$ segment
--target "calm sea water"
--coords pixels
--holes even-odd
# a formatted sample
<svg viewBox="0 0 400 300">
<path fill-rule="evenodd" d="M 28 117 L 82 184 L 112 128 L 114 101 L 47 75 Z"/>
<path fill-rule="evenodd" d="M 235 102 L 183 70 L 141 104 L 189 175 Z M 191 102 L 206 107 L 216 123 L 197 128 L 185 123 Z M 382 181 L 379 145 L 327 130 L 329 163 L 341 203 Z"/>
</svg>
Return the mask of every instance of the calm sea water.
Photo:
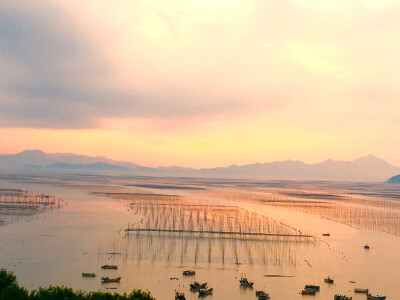
<svg viewBox="0 0 400 300">
<path fill-rule="evenodd" d="M 365 295 L 354 294 L 354 288 L 369 288 L 373 294 L 385 294 L 388 300 L 400 299 L 400 288 L 396 281 L 400 276 L 400 237 L 391 234 L 357 229 L 341 223 L 291 209 L 266 205 L 256 202 L 221 199 L 207 196 L 192 190 L 170 190 L 170 194 L 177 194 L 210 203 L 234 206 L 268 217 L 318 237 L 317 241 L 312 243 L 294 243 L 270 240 L 266 241 L 196 238 L 189 236 L 175 236 L 144 233 L 127 235 L 123 230 L 130 224 L 140 221 L 143 217 L 124 203 L 99 195 L 91 195 L 84 189 L 43 183 L 39 184 L 15 182 L 2 180 L 1 185 L 12 187 L 23 187 L 32 192 L 55 194 L 64 200 L 64 205 L 59 209 L 49 211 L 0 227 L 0 266 L 15 272 L 21 285 L 31 290 L 40 286 L 57 285 L 71 286 L 76 289 L 127 292 L 134 288 L 149 290 L 158 299 L 173 299 L 175 289 L 185 292 L 188 299 L 197 299 L 199 294 L 189 291 L 189 284 L 194 280 L 206 282 L 215 290 L 210 299 L 256 299 L 255 291 L 263 288 L 273 299 L 281 300 L 296 299 L 308 299 L 313 296 L 300 296 L 300 291 L 305 284 L 321 285 L 321 290 L 313 299 L 332 299 L 336 293 L 351 295 L 355 299 L 366 299 Z M 238 280 L 242 275 L 255 282 L 254 289 L 240 289 Z M 121 284 L 101 284 L 100 276 L 122 276 Z M 118 264 L 118 270 L 100 270 L 102 264 Z M 184 277 L 181 272 L 186 269 L 194 269 L 197 274 L 192 277 Z M 81 278 L 81 272 L 96 272 L 97 278 Z M 335 285 L 324 284 L 323 279 L 328 276 L 335 279 Z M 168 189 L 163 188 L 152 192 L 168 193 Z M 267 277 L 263 275 L 282 275 L 291 277 Z M 367 252 L 363 247 L 367 242 L 371 247 Z M 237 251 L 240 264 L 236 264 L 235 251 Z M 330 237 L 321 237 L 326 232 L 331 233 Z M 115 251 L 122 253 L 113 255 L 106 253 Z"/>
</svg>

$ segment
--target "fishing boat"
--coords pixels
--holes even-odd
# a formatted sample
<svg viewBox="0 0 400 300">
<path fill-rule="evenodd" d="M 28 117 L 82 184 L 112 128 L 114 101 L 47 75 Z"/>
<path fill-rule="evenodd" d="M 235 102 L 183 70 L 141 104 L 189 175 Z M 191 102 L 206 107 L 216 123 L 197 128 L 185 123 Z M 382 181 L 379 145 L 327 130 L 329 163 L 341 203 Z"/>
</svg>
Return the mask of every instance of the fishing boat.
<svg viewBox="0 0 400 300">
<path fill-rule="evenodd" d="M 190 288 L 193 290 L 197 290 L 207 288 L 207 283 L 200 283 L 196 281 L 192 282 L 194 283 L 190 283 Z"/>
<path fill-rule="evenodd" d="M 95 273 L 82 273 L 82 277 L 96 277 Z"/>
<path fill-rule="evenodd" d="M 269 294 L 265 293 L 267 292 L 261 291 L 256 291 L 256 295 L 258 298 L 258 300 L 269 300 L 270 298 Z"/>
<path fill-rule="evenodd" d="M 121 277 L 113 278 L 106 277 L 102 277 L 101 280 L 102 283 L 108 283 L 117 282 L 119 283 L 121 279 Z"/>
<path fill-rule="evenodd" d="M 361 293 L 368 294 L 369 290 L 370 289 L 355 288 L 354 291 L 356 293 Z"/>
<path fill-rule="evenodd" d="M 369 293 L 368 292 L 367 299 L 370 300 L 385 300 L 386 298 L 386 296 L 373 296 Z"/>
<path fill-rule="evenodd" d="M 185 276 L 191 276 L 195 275 L 195 271 L 191 270 L 186 270 L 181 273 Z"/>
<path fill-rule="evenodd" d="M 317 291 L 318 290 L 312 289 L 304 289 L 301 291 L 301 295 L 315 295 Z"/>
<path fill-rule="evenodd" d="M 240 282 L 240 286 L 245 287 L 250 287 L 252 288 L 254 284 L 254 282 L 249 282 L 247 278 L 243 278 L 243 277 L 238 281 Z"/>
<path fill-rule="evenodd" d="M 329 277 L 325 278 L 324 277 L 324 282 L 329 284 L 333 284 L 334 282 L 334 280 Z"/>
<path fill-rule="evenodd" d="M 185 295 L 183 292 L 179 292 L 175 290 L 175 300 L 186 300 Z"/>
<path fill-rule="evenodd" d="M 200 293 L 198 294 L 202 296 L 206 295 L 209 295 L 213 293 L 213 288 L 203 288 L 198 291 Z"/>
<path fill-rule="evenodd" d="M 330 233 L 325 233 L 323 234 L 321 235 L 323 236 L 330 236 Z"/>
<path fill-rule="evenodd" d="M 316 291 L 320 291 L 320 286 L 312 285 L 305 285 L 304 289 L 314 290 Z"/>
<path fill-rule="evenodd" d="M 114 269 L 115 270 L 119 268 L 115 265 L 103 265 L 102 267 L 101 265 L 101 269 Z"/>
<path fill-rule="evenodd" d="M 370 249 L 369 245 L 365 245 L 364 248 L 364 249 L 369 250 Z"/>
<path fill-rule="evenodd" d="M 334 300 L 352 300 L 352 297 L 348 297 L 344 295 L 341 295 L 337 294 L 334 296 Z"/>
</svg>

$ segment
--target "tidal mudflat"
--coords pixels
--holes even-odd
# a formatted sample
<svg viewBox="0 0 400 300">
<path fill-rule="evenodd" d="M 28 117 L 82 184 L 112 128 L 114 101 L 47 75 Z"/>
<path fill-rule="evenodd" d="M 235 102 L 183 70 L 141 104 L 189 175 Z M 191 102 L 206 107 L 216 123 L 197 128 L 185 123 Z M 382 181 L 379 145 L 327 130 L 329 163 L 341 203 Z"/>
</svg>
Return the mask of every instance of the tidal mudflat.
<svg viewBox="0 0 400 300">
<path fill-rule="evenodd" d="M 399 232 L 400 190 L 396 185 L 361 183 L 224 180 L 183 178 L 119 177 L 70 175 L 55 177 L 0 177 L 0 185 L 4 193 L 12 191 L 28 195 L 49 195 L 53 204 L 43 205 L 26 215 L 21 213 L 13 218 L 6 203 L 0 209 L 0 266 L 15 272 L 21 284 L 28 289 L 54 284 L 89 290 L 107 290 L 111 288 L 121 292 L 137 288 L 148 290 L 158 299 L 173 299 L 175 289 L 185 292 L 188 299 L 198 299 L 198 294 L 190 291 L 189 284 L 195 280 L 208 283 L 215 290 L 209 299 L 256 299 L 255 291 L 263 289 L 274 299 L 299 299 L 311 297 L 299 295 L 305 284 L 321 285 L 321 290 L 314 299 L 332 299 L 336 293 L 345 294 L 356 299 L 365 299 L 365 295 L 354 294 L 354 288 L 369 288 L 373 294 L 384 294 L 389 299 L 397 299 L 400 291 L 396 281 L 400 274 Z M 239 287 L 239 280 L 242 275 L 255 282 L 253 289 Z M 101 284 L 100 276 L 121 277 L 121 283 Z M 118 270 L 103 270 L 99 267 L 105 264 L 118 265 Z M 96 273 L 96 278 L 82 278 L 81 272 Z M 195 270 L 195 276 L 182 276 L 183 270 Z M 334 279 L 334 285 L 324 284 L 324 278 L 329 276 Z M 369 250 L 363 249 L 366 244 L 370 246 Z"/>
</svg>

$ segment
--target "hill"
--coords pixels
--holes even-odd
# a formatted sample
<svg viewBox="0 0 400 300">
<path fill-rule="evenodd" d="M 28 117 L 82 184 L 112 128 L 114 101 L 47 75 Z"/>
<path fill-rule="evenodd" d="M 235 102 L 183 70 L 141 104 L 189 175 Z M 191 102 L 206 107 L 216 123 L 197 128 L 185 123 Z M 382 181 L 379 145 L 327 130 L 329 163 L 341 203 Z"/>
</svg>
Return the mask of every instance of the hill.
<svg viewBox="0 0 400 300">
<path fill-rule="evenodd" d="M 137 165 L 129 162 L 121 162 L 108 159 L 104 157 L 96 157 L 72 154 L 70 153 L 55 153 L 51 154 L 45 153 L 39 150 L 26 150 L 17 154 L 5 155 L 0 155 L 0 170 L 32 171 L 36 170 L 55 169 L 77 169 L 110 170 L 126 170 L 137 167 Z"/>
<path fill-rule="evenodd" d="M 70 169 L 91 170 L 121 170 L 119 171 L 125 170 L 129 170 L 127 167 L 116 165 L 105 163 L 98 162 L 90 164 L 71 164 L 58 162 L 48 166 L 48 168 L 57 169 Z"/>
<path fill-rule="evenodd" d="M 387 183 L 391 183 L 400 184 L 400 174 L 395 176 L 394 176 L 388 179 L 387 182 Z"/>
<path fill-rule="evenodd" d="M 339 161 L 327 160 L 323 162 L 314 164 L 307 164 L 301 161 L 291 160 L 241 165 L 233 165 L 225 167 L 195 169 L 176 166 L 152 168 L 128 162 L 115 161 L 104 157 L 94 157 L 64 153 L 48 154 L 38 150 L 27 150 L 20 153 L 9 155 L 0 155 L 0 172 L 25 173 L 42 173 L 51 172 L 60 173 L 75 170 L 91 173 L 111 172 L 118 175 L 119 173 L 133 175 L 189 177 L 200 177 L 215 178 L 219 177 L 230 178 L 253 178 L 299 180 L 339 180 L 362 181 L 384 181 L 388 178 L 400 173 L 400 168 L 393 166 L 381 159 L 371 155 L 359 158 L 353 161 Z"/>
</svg>

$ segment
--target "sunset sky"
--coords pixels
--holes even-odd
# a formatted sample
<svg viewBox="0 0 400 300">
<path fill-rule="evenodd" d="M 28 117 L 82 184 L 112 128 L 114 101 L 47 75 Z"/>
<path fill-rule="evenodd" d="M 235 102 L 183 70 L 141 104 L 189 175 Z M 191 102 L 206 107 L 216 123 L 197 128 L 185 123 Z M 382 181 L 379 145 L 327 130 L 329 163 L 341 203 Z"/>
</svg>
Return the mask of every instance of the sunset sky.
<svg viewBox="0 0 400 300">
<path fill-rule="evenodd" d="M 292 159 L 313 163 L 327 159 L 352 160 L 371 153 L 400 167 L 400 0 L 235 0 L 161 1 L 143 0 L 28 1 L 1 0 L 0 5 L 0 154 L 14 153 L 27 149 L 39 149 L 48 153 L 69 152 L 135 162 L 142 165 L 208 167 Z"/>
</svg>

